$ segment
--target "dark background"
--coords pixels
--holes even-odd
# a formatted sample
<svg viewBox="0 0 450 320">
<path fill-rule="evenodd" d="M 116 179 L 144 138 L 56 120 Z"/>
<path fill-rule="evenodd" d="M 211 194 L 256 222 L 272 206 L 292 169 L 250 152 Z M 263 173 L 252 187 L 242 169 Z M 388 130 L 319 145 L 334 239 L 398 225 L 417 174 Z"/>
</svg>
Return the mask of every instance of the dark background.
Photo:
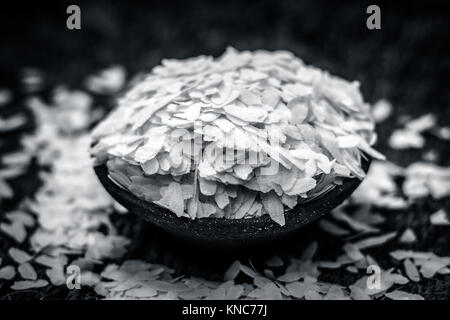
<svg viewBox="0 0 450 320">
<path fill-rule="evenodd" d="M 220 55 L 229 44 L 239 49 L 287 49 L 308 62 L 347 79 L 360 81 L 365 98 L 371 103 L 384 96 L 394 103 L 397 116 L 422 114 L 424 110 L 438 112 L 444 125 L 450 118 L 449 99 L 450 57 L 450 13 L 448 1 L 303 1 L 299 0 L 261 1 L 114 1 L 110 0 L 70 1 L 24 1 L 18 0 L 0 5 L 0 84 L 10 82 L 20 68 L 26 66 L 43 68 L 51 83 L 64 83 L 77 87 L 86 75 L 114 63 L 125 65 L 130 74 L 148 69 L 159 63 L 162 58 L 182 58 L 203 54 Z M 66 29 L 66 8 L 70 3 L 81 6 L 82 30 L 75 31 Z M 366 7 L 375 3 L 381 7 L 382 30 L 368 30 L 366 26 Z M 416 157 L 412 152 L 393 155 L 400 161 Z M 379 130 L 381 145 L 390 132 L 382 126 Z M 388 122 L 384 125 L 391 128 L 394 123 Z"/>
<path fill-rule="evenodd" d="M 391 160 L 403 166 L 420 159 L 425 151 L 433 150 L 438 153 L 437 163 L 449 166 L 450 145 L 427 135 L 427 146 L 421 150 L 401 151 L 389 149 L 387 139 L 403 115 L 415 117 L 428 112 L 436 113 L 440 125 L 450 125 L 450 48 L 449 44 L 450 12 L 447 1 L 284 1 L 147 1 L 42 1 L 24 2 L 19 0 L 12 3 L 0 4 L 0 86 L 12 88 L 20 99 L 21 92 L 18 85 L 19 71 L 24 67 L 37 67 L 45 72 L 48 87 L 63 83 L 78 89 L 86 76 L 112 64 L 125 65 L 129 75 L 149 69 L 159 63 L 162 58 L 183 58 L 203 54 L 220 55 L 229 44 L 239 49 L 283 49 L 291 51 L 308 63 L 320 67 L 349 80 L 360 80 L 365 99 L 371 103 L 385 97 L 394 104 L 394 115 L 378 127 L 380 149 Z M 403 212 L 385 213 L 388 220 L 383 229 L 400 231 L 410 226 L 422 240 L 408 249 L 432 251 L 440 255 L 450 255 L 448 229 L 431 227 L 428 221 L 428 215 L 444 205 L 448 208 L 448 199 L 439 204 L 426 198 Z M 217 278 L 225 264 L 214 267 L 189 263 L 175 256 L 146 231 L 148 227 L 137 222 L 117 221 L 136 241 L 131 256 L 147 256 L 151 260 L 163 262 L 175 266 L 178 272 L 196 274 Z M 428 298 L 447 299 L 450 295 L 450 276 L 439 277 L 416 284 L 409 284 L 403 289 L 424 295 Z M 32 194 L 38 184 L 35 174 L 31 173 L 12 183 L 18 195 L 11 201 L 5 203 L 3 210 L 14 208 L 24 195 Z M 316 238 L 328 251 L 322 253 L 330 259 L 337 256 L 340 244 L 322 235 L 318 240 L 318 227 L 314 224 L 305 228 L 300 243 Z M 81 31 L 66 29 L 66 8 L 70 3 L 81 6 Z M 366 7 L 375 3 L 381 7 L 381 30 L 367 30 L 366 25 Z M 24 297 L 66 298 L 71 297 L 93 297 L 92 292 L 74 293 L 48 289 L 44 292 L 29 294 Z M 385 267 L 393 266 L 386 252 L 399 248 L 398 243 L 369 251 Z M 323 280 L 349 284 L 357 278 L 344 271 L 323 274 Z M 13 243 L 0 237 L 0 255 Z M 5 286 L 0 285 L 0 296 L 12 297 Z M 8 137 L 7 145 L 12 145 L 15 137 Z M 0 110 L 9 115 L 14 109 Z M 156 248 L 144 254 L 148 247 Z M 14 108 L 22 108 L 18 102 Z"/>
</svg>

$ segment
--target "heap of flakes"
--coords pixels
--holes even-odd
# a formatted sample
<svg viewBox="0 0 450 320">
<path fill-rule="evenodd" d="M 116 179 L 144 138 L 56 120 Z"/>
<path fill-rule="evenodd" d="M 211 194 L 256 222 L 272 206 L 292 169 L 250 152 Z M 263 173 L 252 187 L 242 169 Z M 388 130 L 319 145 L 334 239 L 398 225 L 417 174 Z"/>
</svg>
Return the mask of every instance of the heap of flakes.
<svg viewBox="0 0 450 320">
<path fill-rule="evenodd" d="M 280 225 L 284 225 L 284 212 L 298 204 L 311 200 L 329 191 L 346 177 L 364 178 L 365 174 L 361 167 L 362 159 L 365 155 L 380 159 L 382 155 L 370 147 L 376 140 L 370 106 L 363 101 L 357 82 L 350 83 L 304 63 L 289 52 L 246 51 L 242 52 L 229 48 L 224 55 L 216 59 L 206 56 L 182 60 L 165 60 L 119 100 L 117 108 L 93 130 L 92 136 L 95 144 L 91 151 L 99 164 L 107 163 L 110 179 L 139 197 L 167 208 L 179 216 L 194 218 L 213 217 L 234 219 L 256 217 L 267 214 Z"/>
<path fill-rule="evenodd" d="M 27 153 L 36 154 L 40 164 L 51 164 L 52 172 L 40 172 L 40 178 L 43 183 L 32 200 L 27 202 L 27 208 L 33 212 L 38 213 L 38 221 L 40 226 L 32 236 L 31 242 L 35 250 L 39 251 L 50 246 L 66 246 L 65 252 L 78 252 L 82 249 L 87 249 L 86 255 L 98 259 L 101 255 L 113 256 L 123 251 L 129 240 L 114 234 L 115 231 L 107 215 L 112 211 L 113 201 L 101 187 L 92 170 L 92 162 L 87 152 L 89 145 L 89 137 L 85 132 L 89 123 L 89 110 L 91 103 L 91 97 L 82 92 L 72 91 L 60 87 L 56 89 L 53 98 L 55 105 L 51 107 L 46 105 L 39 98 L 30 98 L 26 103 L 32 110 L 38 123 L 37 130 L 33 135 L 24 137 L 22 143 L 25 147 Z M 97 230 L 101 226 L 106 226 L 108 230 L 108 236 Z"/>
</svg>

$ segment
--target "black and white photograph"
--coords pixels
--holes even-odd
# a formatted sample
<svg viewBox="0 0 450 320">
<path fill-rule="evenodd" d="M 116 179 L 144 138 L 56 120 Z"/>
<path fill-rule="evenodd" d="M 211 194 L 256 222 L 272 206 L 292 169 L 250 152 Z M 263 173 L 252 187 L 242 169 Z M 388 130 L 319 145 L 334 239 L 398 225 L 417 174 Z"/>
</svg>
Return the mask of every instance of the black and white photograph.
<svg viewBox="0 0 450 320">
<path fill-rule="evenodd" d="M 450 3 L 446 1 L 339 1 L 311 0 L 209 1 L 121 1 L 117 0 L 27 1 L 18 0 L 0 7 L 0 302 L 55 300 L 178 300 L 176 305 L 164 305 L 175 318 L 275 317 L 287 300 L 298 300 L 289 307 L 300 311 L 306 300 L 450 300 Z M 147 309 L 164 303 L 149 301 Z"/>
</svg>

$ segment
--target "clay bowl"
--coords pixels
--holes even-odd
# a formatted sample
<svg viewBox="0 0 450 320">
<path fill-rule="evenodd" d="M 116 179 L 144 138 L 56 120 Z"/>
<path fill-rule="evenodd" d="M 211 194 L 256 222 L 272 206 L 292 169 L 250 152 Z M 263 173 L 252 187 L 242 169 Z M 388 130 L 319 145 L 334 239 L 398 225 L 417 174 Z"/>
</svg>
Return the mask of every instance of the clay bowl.
<svg viewBox="0 0 450 320">
<path fill-rule="evenodd" d="M 336 187 L 324 195 L 304 204 L 300 204 L 285 213 L 286 225 L 280 226 L 267 215 L 261 217 L 244 219 L 205 218 L 192 220 L 188 218 L 178 217 L 170 211 L 158 205 L 141 200 L 128 191 L 121 188 L 111 181 L 107 175 L 107 168 L 104 164 L 96 167 L 94 169 L 100 181 L 113 198 L 130 211 L 150 223 L 164 230 L 174 238 L 181 241 L 201 247 L 224 248 L 235 248 L 239 249 L 270 244 L 296 232 L 302 227 L 328 213 L 343 202 L 362 182 L 357 178 L 345 179 L 343 184 Z M 363 160 L 362 168 L 366 173 L 370 165 L 370 160 Z"/>
</svg>

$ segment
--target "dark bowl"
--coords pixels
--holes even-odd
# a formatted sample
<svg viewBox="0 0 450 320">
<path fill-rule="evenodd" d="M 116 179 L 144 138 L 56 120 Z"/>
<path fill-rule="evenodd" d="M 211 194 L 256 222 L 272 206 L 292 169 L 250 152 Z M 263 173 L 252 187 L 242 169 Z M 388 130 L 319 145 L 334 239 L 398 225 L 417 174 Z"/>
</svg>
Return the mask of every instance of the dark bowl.
<svg viewBox="0 0 450 320">
<path fill-rule="evenodd" d="M 225 248 L 240 248 L 270 244 L 292 234 L 303 226 L 317 219 L 342 203 L 362 182 L 356 178 L 345 179 L 343 184 L 336 187 L 327 193 L 309 202 L 297 206 L 285 213 L 285 225 L 281 226 L 276 223 L 267 215 L 255 218 L 242 219 L 204 218 L 192 220 L 184 217 L 180 218 L 170 211 L 158 205 L 139 199 L 130 192 L 119 187 L 108 178 L 106 165 L 98 165 L 94 169 L 100 181 L 113 198 L 130 211 L 147 221 L 163 229 L 172 236 L 188 243 L 204 247 Z M 366 173 L 370 165 L 370 160 L 363 160 L 362 168 Z"/>
</svg>

